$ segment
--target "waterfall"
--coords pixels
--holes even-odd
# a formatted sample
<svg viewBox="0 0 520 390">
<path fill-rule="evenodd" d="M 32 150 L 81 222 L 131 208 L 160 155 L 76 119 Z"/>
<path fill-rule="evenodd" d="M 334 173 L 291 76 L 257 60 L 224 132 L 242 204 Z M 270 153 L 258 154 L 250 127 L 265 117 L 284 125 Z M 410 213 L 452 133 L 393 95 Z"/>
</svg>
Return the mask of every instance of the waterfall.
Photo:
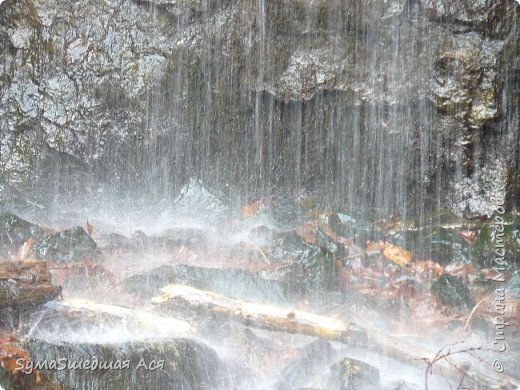
<svg viewBox="0 0 520 390">
<path fill-rule="evenodd" d="M 46 2 L 21 9 L 4 1 L 4 57 L 2 144 L 3 192 L 54 186 L 50 193 L 91 193 L 116 189 L 119 194 L 149 194 L 171 198 L 191 178 L 197 178 L 217 189 L 225 190 L 243 200 L 274 194 L 315 196 L 333 207 L 364 209 L 376 215 L 425 218 L 427 211 L 445 207 L 457 212 L 490 214 L 490 197 L 506 193 L 510 207 L 518 196 L 518 133 L 517 88 L 518 8 L 514 2 L 466 5 L 414 0 L 377 1 L 305 0 L 269 1 L 265 0 L 181 2 L 158 0 L 109 4 L 105 7 L 71 5 L 66 7 L 72 28 L 52 21 L 60 5 Z M 87 15 L 95 22 L 91 27 L 82 23 L 79 15 Z M 57 187 L 55 177 L 65 179 Z"/>
<path fill-rule="evenodd" d="M 436 162 L 439 147 L 434 139 L 431 98 L 425 88 L 426 79 L 431 72 L 431 65 L 426 59 L 432 50 L 428 42 L 422 42 L 422 34 L 426 27 L 411 4 L 346 3 L 341 1 L 276 2 L 254 1 L 241 5 L 250 9 L 245 16 L 225 1 L 201 6 L 198 26 L 187 13 L 176 17 L 174 29 L 178 46 L 170 64 L 171 72 L 150 94 L 149 118 L 145 132 L 150 135 L 152 147 L 147 151 L 153 162 L 144 170 L 172 187 L 181 185 L 192 175 L 217 185 L 231 183 L 244 198 L 278 192 L 316 191 L 330 204 L 373 210 L 382 215 L 399 214 L 406 218 L 408 208 L 419 206 L 419 212 L 432 199 L 427 194 L 440 180 Z M 193 36 L 202 41 L 194 60 L 189 40 L 182 36 L 193 30 Z M 228 37 L 228 31 L 212 27 L 219 23 L 227 23 L 244 30 Z M 171 118 L 171 122 L 159 123 L 165 117 Z M 157 128 L 162 128 L 159 136 L 153 137 Z M 240 49 L 228 48 L 230 41 Z"/>
</svg>

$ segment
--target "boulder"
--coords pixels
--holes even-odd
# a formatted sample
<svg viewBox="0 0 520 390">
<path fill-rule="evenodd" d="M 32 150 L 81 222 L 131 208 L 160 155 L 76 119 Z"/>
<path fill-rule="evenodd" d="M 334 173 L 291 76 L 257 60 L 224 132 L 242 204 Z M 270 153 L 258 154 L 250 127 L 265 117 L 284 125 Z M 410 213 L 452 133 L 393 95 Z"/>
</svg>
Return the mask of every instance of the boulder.
<svg viewBox="0 0 520 390">
<path fill-rule="evenodd" d="M 263 278 L 260 274 L 239 269 L 209 268 L 184 265 L 170 266 L 164 265 L 142 275 L 135 275 L 125 279 L 125 291 L 147 298 L 159 293 L 162 288 L 171 283 L 183 284 L 194 287 L 214 291 L 237 298 L 257 301 L 286 302 L 284 285 L 277 281 Z"/>
<path fill-rule="evenodd" d="M 105 388 L 116 389 L 140 388 L 167 389 L 200 388 L 200 386 L 216 389 L 226 389 L 227 382 L 222 366 L 215 351 L 204 345 L 188 339 L 166 339 L 159 341 L 143 341 L 119 343 L 50 342 L 45 340 L 29 339 L 24 346 L 29 352 L 32 359 L 26 363 L 27 373 L 38 363 L 43 364 L 47 362 L 40 371 L 43 383 L 51 386 L 47 388 L 101 389 Z"/>
<path fill-rule="evenodd" d="M 379 370 L 371 365 L 361 361 L 349 358 L 345 358 L 330 367 L 331 373 L 331 377 L 329 382 L 327 388 L 333 390 L 364 390 L 380 388 L 379 375 Z"/>
<path fill-rule="evenodd" d="M 282 266 L 279 272 L 283 274 L 283 280 L 288 286 L 288 291 L 296 296 L 302 293 L 308 293 L 317 290 L 334 290 L 339 288 L 339 274 L 334 257 L 332 254 L 317 246 L 307 245 L 304 250 L 299 252 L 296 258 L 292 259 L 289 264 Z"/>
<path fill-rule="evenodd" d="M 0 215 L 0 256 L 7 256 L 8 253 L 18 250 L 23 243 L 31 238 L 36 241 L 44 236 L 44 230 L 40 227 L 21 218 L 10 212 L 5 212 Z"/>
<path fill-rule="evenodd" d="M 0 313 L 4 313 L 2 317 L 5 315 L 6 311 L 19 312 L 34 308 L 39 306 L 58 297 L 61 293 L 61 287 L 51 284 L 51 275 L 47 270 L 47 263 L 40 261 L 0 261 Z M 3 317 L 0 322 L 3 322 Z"/>
<path fill-rule="evenodd" d="M 77 226 L 69 229 L 46 235 L 34 244 L 34 250 L 40 258 L 60 262 L 76 262 L 88 259 L 95 259 L 97 255 L 96 251 L 97 245 L 87 232 L 81 227 Z"/>
<path fill-rule="evenodd" d="M 289 363 L 280 374 L 281 378 L 277 385 L 277 389 L 282 390 L 300 388 L 305 388 L 315 380 L 319 380 L 319 377 L 322 376 L 324 366 L 330 364 L 330 360 L 336 358 L 337 353 L 330 343 L 321 339 L 319 339 L 312 342 L 308 345 L 300 349 L 296 358 Z"/>
<path fill-rule="evenodd" d="M 474 303 L 471 297 L 468 287 L 458 278 L 452 275 L 444 274 L 439 279 L 432 283 L 431 290 L 430 288 L 433 297 L 439 305 L 445 308 L 449 311 L 462 311 L 466 312 L 472 309 L 474 305 Z"/>
</svg>

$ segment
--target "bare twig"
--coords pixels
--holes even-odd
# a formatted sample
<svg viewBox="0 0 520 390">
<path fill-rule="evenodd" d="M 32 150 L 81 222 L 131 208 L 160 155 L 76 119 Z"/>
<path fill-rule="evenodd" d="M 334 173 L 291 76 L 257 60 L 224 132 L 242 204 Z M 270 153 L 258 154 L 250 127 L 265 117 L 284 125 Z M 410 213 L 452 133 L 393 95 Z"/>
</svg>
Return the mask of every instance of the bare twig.
<svg viewBox="0 0 520 390">
<path fill-rule="evenodd" d="M 425 372 L 425 390 L 428 390 L 428 375 L 432 373 L 434 365 L 441 360 L 446 360 L 449 364 L 462 373 L 462 377 L 456 390 L 464 390 L 463 382 L 467 374 L 466 370 L 457 366 L 449 361 L 447 358 L 456 354 L 469 353 L 483 350 L 483 347 L 470 347 L 460 350 L 453 351 L 449 348 L 461 343 L 457 342 L 452 344 L 444 346 L 439 350 L 433 359 L 424 359 L 427 365 Z M 446 348 L 448 350 L 445 352 Z"/>
</svg>

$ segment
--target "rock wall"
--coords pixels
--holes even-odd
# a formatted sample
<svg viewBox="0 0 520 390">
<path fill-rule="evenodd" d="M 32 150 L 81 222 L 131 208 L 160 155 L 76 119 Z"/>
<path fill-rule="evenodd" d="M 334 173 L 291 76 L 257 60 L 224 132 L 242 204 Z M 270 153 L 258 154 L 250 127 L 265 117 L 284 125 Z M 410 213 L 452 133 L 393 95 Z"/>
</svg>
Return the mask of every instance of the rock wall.
<svg viewBox="0 0 520 390">
<path fill-rule="evenodd" d="M 448 204 L 455 212 L 491 213 L 491 197 L 507 194 L 510 205 L 519 201 L 519 5 L 514 1 L 346 0 L 153 0 L 149 1 L 113 0 L 5 0 L 0 6 L 0 55 L 3 66 L 0 78 L 1 190 L 4 195 L 20 192 L 55 193 L 97 193 L 101 187 L 169 194 L 193 176 L 219 187 L 248 196 L 287 190 L 317 191 L 328 201 L 342 205 L 374 208 L 383 213 L 419 213 Z"/>
</svg>

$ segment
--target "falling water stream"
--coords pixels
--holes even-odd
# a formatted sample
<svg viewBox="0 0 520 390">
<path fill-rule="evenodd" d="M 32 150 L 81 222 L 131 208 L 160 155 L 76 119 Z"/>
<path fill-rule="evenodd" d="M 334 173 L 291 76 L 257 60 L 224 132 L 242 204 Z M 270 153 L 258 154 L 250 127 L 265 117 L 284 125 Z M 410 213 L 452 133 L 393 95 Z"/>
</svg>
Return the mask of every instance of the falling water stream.
<svg viewBox="0 0 520 390">
<path fill-rule="evenodd" d="M 354 3 L 346 8 L 341 1 L 316 2 L 296 2 L 292 5 L 257 1 L 242 6 L 253 8 L 243 36 L 223 36 L 210 27 L 215 24 L 232 22 L 232 9 L 217 15 L 216 10 L 227 7 L 226 2 L 201 2 L 199 11 L 204 22 L 194 26 L 187 11 L 176 16 L 172 38 L 177 41 L 177 54 L 169 65 L 172 69 L 167 79 L 149 89 L 144 137 L 146 145 L 136 157 L 142 185 L 164 194 L 180 188 L 190 176 L 220 188 L 228 186 L 245 199 L 280 192 L 319 191 L 325 203 L 373 210 L 380 215 L 400 214 L 405 218 L 411 212 L 421 214 L 427 206 L 436 205 L 443 184 L 437 161 L 439 148 L 431 113 L 433 107 L 427 92 L 426 78 L 433 72 L 429 58 L 437 42 L 424 41 L 420 33 L 425 27 L 413 2 L 391 5 L 381 2 Z M 203 43 L 195 64 L 184 36 L 194 28 Z M 236 69 L 229 67 L 238 59 L 217 48 L 233 43 L 237 39 L 244 52 L 232 51 L 232 55 L 243 56 L 244 67 Z M 150 5 L 150 19 L 158 18 L 158 6 Z"/>
</svg>

